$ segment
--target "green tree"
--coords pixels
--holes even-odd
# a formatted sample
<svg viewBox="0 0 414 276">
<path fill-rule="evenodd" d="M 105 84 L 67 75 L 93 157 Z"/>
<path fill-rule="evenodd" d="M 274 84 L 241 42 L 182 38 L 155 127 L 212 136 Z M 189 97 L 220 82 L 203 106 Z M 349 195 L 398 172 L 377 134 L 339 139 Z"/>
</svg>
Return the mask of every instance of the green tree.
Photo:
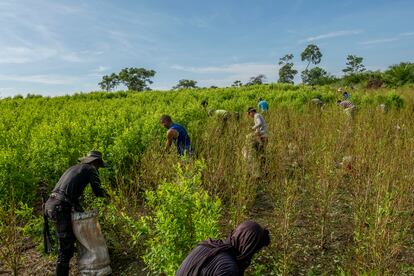
<svg viewBox="0 0 414 276">
<path fill-rule="evenodd" d="M 323 69 L 319 67 L 315 67 L 309 70 L 307 69 L 302 72 L 301 76 L 304 84 L 311 85 L 320 85 L 329 84 L 337 80 L 336 79 L 335 77 L 330 75 Z"/>
<path fill-rule="evenodd" d="M 350 74 L 356 74 L 365 71 L 365 67 L 362 63 L 363 61 L 363 57 L 359 57 L 355 55 L 348 55 L 346 64 L 347 66 L 346 68 L 342 70 L 345 74 L 349 75 Z"/>
<path fill-rule="evenodd" d="M 402 63 L 395 65 L 390 66 L 384 73 L 384 79 L 386 84 L 391 87 L 396 87 L 401 86 L 407 84 L 414 83 L 414 63 L 406 62 L 402 62 Z"/>
<path fill-rule="evenodd" d="M 197 81 L 193 80 L 183 79 L 181 79 L 176 86 L 173 87 L 173 89 L 191 89 L 198 88 L 197 85 Z"/>
<path fill-rule="evenodd" d="M 322 54 L 318 46 L 313 44 L 309 44 L 304 50 L 301 54 L 301 60 L 303 61 L 307 61 L 308 63 L 305 69 L 306 71 L 311 63 L 315 65 L 320 63 L 321 62 Z"/>
<path fill-rule="evenodd" d="M 102 77 L 102 81 L 98 84 L 102 90 L 104 90 L 108 92 L 115 88 L 115 87 L 119 85 L 120 81 L 118 75 L 114 73 L 113 72 L 110 76 L 106 75 Z"/>
<path fill-rule="evenodd" d="M 135 68 L 131 67 L 133 68 L 126 68 L 122 69 L 118 75 L 119 77 L 120 82 L 122 82 L 128 89 L 129 90 L 139 91 L 150 90 L 148 84 L 152 84 L 151 78 L 155 76 L 156 72 L 156 71 L 152 70 L 148 70 L 144 68 Z"/>
<path fill-rule="evenodd" d="M 236 82 L 235 80 L 231 86 L 234 87 L 239 87 L 243 86 L 242 82 L 240 80 L 236 80 Z"/>
<path fill-rule="evenodd" d="M 298 72 L 297 70 L 293 69 L 293 62 L 290 61 L 294 58 L 293 54 L 288 54 L 279 59 L 278 65 L 283 65 L 279 70 L 279 78 L 278 82 L 281 83 L 289 83 L 294 84 L 293 80 L 295 76 Z"/>
<path fill-rule="evenodd" d="M 249 82 L 245 84 L 249 86 L 250 85 L 259 85 L 263 84 L 266 80 L 266 76 L 262 74 L 259 74 L 259 75 L 255 77 L 251 77 Z"/>
</svg>

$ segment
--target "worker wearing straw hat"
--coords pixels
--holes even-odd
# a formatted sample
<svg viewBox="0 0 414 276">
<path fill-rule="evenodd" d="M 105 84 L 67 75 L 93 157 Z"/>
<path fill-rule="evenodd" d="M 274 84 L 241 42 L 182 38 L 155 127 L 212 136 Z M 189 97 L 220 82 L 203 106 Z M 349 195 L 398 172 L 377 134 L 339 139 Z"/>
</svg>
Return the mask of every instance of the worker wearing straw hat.
<svg viewBox="0 0 414 276">
<path fill-rule="evenodd" d="M 89 182 L 96 197 L 103 197 L 107 195 L 101 187 L 98 171 L 99 168 L 107 167 L 107 164 L 103 161 L 101 152 L 97 151 L 90 151 L 87 156 L 79 159 L 80 163 L 71 167 L 65 171 L 56 185 L 44 206 L 44 211 L 47 217 L 55 222 L 58 240 L 58 255 L 56 267 L 56 275 L 61 276 L 65 276 L 69 274 L 69 263 L 74 253 L 74 247 L 75 239 L 72 228 L 71 215 L 72 211 L 83 212 L 79 200 Z"/>
</svg>

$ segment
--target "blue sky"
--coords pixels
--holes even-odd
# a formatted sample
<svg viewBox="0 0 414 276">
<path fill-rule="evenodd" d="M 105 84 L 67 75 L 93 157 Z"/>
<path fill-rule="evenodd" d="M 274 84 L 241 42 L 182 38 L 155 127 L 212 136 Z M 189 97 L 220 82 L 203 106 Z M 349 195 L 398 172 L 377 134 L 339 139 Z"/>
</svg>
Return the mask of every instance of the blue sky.
<svg viewBox="0 0 414 276">
<path fill-rule="evenodd" d="M 181 79 L 195 79 L 200 86 L 227 86 L 236 80 L 247 81 L 250 77 L 264 73 L 270 82 L 277 80 L 278 59 L 289 52 L 295 54 L 295 66 L 300 72 L 306 64 L 300 61 L 300 52 L 310 43 L 317 44 L 321 49 L 323 56 L 320 66 L 335 75 L 341 75 L 348 53 L 364 57 L 364 63 L 369 70 L 384 69 L 390 65 L 404 61 L 414 61 L 414 0 L 344 0 L 338 1 L 306 0 L 273 1 L 267 0 L 225 1 L 144 0 L 128 1 L 90 0 L 86 1 L 42 0 L 0 0 L 0 97 L 31 93 L 47 95 L 59 95 L 98 90 L 98 83 L 103 75 L 112 73 L 126 67 L 141 67 L 157 70 L 152 89 L 169 89 Z"/>
</svg>

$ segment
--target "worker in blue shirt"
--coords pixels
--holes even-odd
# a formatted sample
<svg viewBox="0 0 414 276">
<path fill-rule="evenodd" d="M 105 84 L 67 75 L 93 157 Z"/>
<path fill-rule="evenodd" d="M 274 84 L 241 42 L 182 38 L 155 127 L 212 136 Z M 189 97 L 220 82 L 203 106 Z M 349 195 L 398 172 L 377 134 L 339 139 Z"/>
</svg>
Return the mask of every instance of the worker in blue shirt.
<svg viewBox="0 0 414 276">
<path fill-rule="evenodd" d="M 167 134 L 167 138 L 165 150 L 167 153 L 170 149 L 173 142 L 176 145 L 177 151 L 180 156 L 191 153 L 191 149 L 190 138 L 185 128 L 177 123 L 174 123 L 169 115 L 161 115 L 160 122 L 164 127 L 168 129 Z"/>
<path fill-rule="evenodd" d="M 265 100 L 261 98 L 259 98 L 258 103 L 258 107 L 259 111 L 263 112 L 267 112 L 268 110 L 268 102 Z"/>
</svg>

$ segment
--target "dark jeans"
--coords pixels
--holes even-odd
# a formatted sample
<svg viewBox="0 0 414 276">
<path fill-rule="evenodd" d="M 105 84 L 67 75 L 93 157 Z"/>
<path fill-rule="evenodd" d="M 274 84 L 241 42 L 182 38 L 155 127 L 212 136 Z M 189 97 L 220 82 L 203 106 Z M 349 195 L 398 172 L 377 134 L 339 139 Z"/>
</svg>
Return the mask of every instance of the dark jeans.
<svg viewBox="0 0 414 276">
<path fill-rule="evenodd" d="M 56 222 L 56 228 L 58 240 L 58 258 L 57 263 L 65 263 L 69 264 L 70 260 L 73 256 L 74 252 L 74 248 L 75 238 L 72 229 L 71 212 L 63 211 L 57 213 Z"/>
<path fill-rule="evenodd" d="M 46 203 L 45 209 L 48 217 L 54 221 L 56 227 L 58 242 L 58 255 L 56 267 L 56 276 L 64 276 L 68 275 L 70 259 L 74 256 L 74 247 L 75 239 L 72 228 L 71 215 L 71 206 L 67 204 L 60 202 L 55 199 L 49 199 Z"/>
</svg>

